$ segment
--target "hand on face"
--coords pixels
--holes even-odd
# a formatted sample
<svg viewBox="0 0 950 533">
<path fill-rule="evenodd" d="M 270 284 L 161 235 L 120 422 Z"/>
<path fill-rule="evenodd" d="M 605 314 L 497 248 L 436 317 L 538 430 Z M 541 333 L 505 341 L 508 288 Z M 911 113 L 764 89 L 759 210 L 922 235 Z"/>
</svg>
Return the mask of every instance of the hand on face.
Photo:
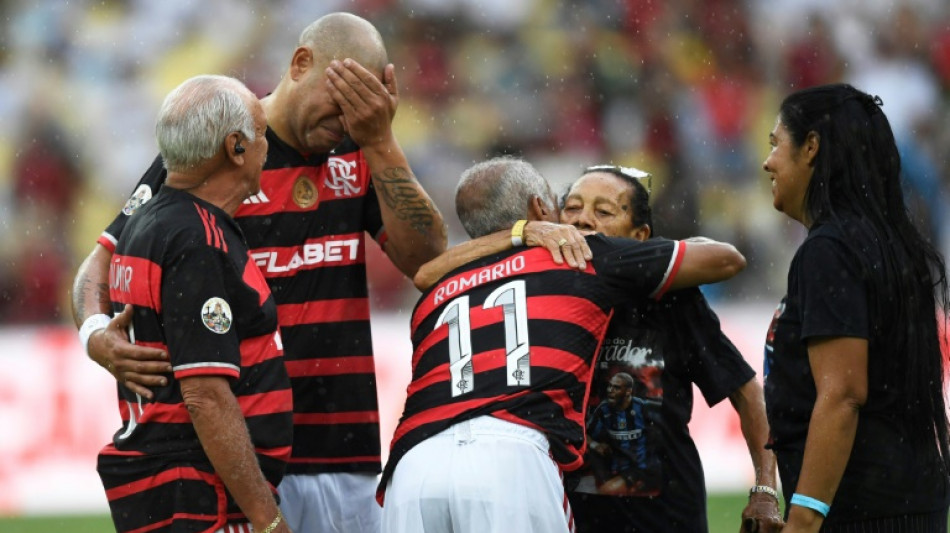
<svg viewBox="0 0 950 533">
<path fill-rule="evenodd" d="M 343 112 L 343 122 L 351 138 L 362 148 L 367 148 L 389 139 L 392 134 L 391 125 L 398 103 L 398 93 L 393 66 L 388 64 L 384 70 L 383 82 L 351 58 L 341 61 L 333 60 L 326 70 L 328 91 L 333 99 Z"/>
</svg>

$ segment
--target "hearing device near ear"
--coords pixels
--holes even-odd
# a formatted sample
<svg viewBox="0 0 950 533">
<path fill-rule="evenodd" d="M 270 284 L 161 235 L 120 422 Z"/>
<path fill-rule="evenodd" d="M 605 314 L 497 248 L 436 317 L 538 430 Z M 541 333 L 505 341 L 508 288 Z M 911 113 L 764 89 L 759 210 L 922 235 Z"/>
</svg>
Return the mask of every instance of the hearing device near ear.
<svg viewBox="0 0 950 533">
<path fill-rule="evenodd" d="M 234 149 L 234 153 L 237 154 L 241 154 L 245 153 L 246 149 L 240 144 L 240 141 L 239 141 L 235 143 Z"/>
</svg>

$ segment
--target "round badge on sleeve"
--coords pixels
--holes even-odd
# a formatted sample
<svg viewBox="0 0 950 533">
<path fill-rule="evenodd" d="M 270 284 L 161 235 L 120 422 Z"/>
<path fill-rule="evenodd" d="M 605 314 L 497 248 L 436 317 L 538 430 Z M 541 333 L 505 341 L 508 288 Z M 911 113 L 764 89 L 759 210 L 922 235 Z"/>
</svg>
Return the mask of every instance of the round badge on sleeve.
<svg viewBox="0 0 950 533">
<path fill-rule="evenodd" d="M 213 332 L 219 334 L 227 333 L 230 329 L 232 324 L 232 312 L 229 305 L 224 299 L 217 297 L 212 297 L 205 302 L 202 306 L 201 315 L 202 321 L 207 328 Z"/>
<path fill-rule="evenodd" d="M 152 198 L 152 193 L 151 189 L 148 185 L 142 184 L 137 188 L 133 194 L 127 201 L 122 210 L 123 214 L 129 216 Z"/>
</svg>

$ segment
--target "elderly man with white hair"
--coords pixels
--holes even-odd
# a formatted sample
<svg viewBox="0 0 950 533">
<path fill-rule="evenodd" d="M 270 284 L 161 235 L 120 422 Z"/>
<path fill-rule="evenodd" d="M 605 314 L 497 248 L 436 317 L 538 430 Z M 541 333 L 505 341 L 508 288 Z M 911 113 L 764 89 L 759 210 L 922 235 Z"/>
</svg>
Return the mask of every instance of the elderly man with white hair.
<svg viewBox="0 0 950 533">
<path fill-rule="evenodd" d="M 165 385 L 154 389 L 152 398 L 145 398 L 120 382 L 118 392 L 122 426 L 98 457 L 98 467 L 117 531 L 199 531 L 279 533 L 290 532 L 277 505 L 276 488 L 283 476 L 292 445 L 292 397 L 279 334 L 276 305 L 232 215 L 243 201 L 260 190 L 260 178 L 268 147 L 265 114 L 260 102 L 239 80 L 221 76 L 199 76 L 186 81 L 166 97 L 157 119 L 156 136 L 169 177 L 154 197 L 138 208 L 116 245 L 109 272 L 109 295 L 115 312 L 131 315 L 130 336 L 134 344 L 167 350 L 172 370 Z"/>
</svg>

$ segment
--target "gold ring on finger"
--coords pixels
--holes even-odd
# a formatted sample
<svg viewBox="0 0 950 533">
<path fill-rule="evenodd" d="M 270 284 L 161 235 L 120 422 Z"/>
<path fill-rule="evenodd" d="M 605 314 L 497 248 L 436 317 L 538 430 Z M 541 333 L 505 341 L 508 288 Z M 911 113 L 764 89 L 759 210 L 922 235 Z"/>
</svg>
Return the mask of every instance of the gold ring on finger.
<svg viewBox="0 0 950 533">
<path fill-rule="evenodd" d="M 558 246 L 561 247 L 563 247 L 568 242 L 567 239 L 563 238 L 561 238 L 558 242 Z"/>
</svg>

